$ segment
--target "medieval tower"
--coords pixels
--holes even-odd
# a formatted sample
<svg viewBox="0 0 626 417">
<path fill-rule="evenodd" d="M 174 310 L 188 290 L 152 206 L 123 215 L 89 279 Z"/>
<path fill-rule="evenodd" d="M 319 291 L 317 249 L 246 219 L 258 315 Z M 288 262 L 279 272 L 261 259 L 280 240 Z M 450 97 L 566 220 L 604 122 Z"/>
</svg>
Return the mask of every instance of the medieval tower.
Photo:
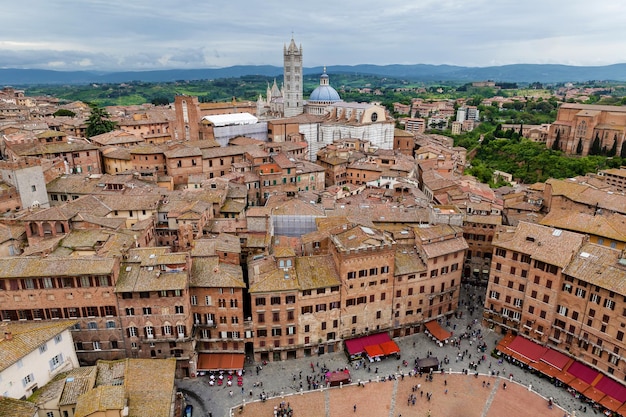
<svg viewBox="0 0 626 417">
<path fill-rule="evenodd" d="M 295 116 L 303 113 L 303 75 L 302 46 L 297 47 L 292 36 L 290 44 L 284 47 L 284 84 L 283 88 L 284 116 L 289 117 Z"/>
</svg>

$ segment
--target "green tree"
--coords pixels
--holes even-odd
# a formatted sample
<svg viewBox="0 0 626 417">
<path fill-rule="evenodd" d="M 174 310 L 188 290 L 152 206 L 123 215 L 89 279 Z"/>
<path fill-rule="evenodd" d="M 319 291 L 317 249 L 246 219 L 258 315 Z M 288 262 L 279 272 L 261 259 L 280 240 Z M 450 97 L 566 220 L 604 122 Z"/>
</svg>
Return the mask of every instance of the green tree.
<svg viewBox="0 0 626 417">
<path fill-rule="evenodd" d="M 76 115 L 75 113 L 70 110 L 64 109 L 60 109 L 53 113 L 53 116 L 57 117 L 58 116 L 75 117 Z"/>
<path fill-rule="evenodd" d="M 620 153 L 620 157 L 626 159 L 626 140 L 624 141 L 623 141 Z"/>
<path fill-rule="evenodd" d="M 554 141 L 552 145 L 552 150 L 556 150 L 554 151 L 560 150 L 560 130 L 557 130 L 557 133 Z"/>
<path fill-rule="evenodd" d="M 615 137 L 613 144 L 607 155 L 610 157 L 612 157 L 616 156 L 617 150 L 617 137 Z"/>
<path fill-rule="evenodd" d="M 582 155 L 583 149 L 582 139 L 579 139 L 579 141 L 577 145 L 576 152 L 577 155 Z"/>
<path fill-rule="evenodd" d="M 96 104 L 90 103 L 91 113 L 87 121 L 86 136 L 87 138 L 112 131 L 116 129 L 116 123 L 110 119 L 110 115 L 105 109 L 100 107 Z"/>
<path fill-rule="evenodd" d="M 600 143 L 600 139 L 598 133 L 596 133 L 596 135 L 592 144 L 591 148 L 589 152 L 589 155 L 600 155 L 602 151 L 602 149 Z"/>
</svg>

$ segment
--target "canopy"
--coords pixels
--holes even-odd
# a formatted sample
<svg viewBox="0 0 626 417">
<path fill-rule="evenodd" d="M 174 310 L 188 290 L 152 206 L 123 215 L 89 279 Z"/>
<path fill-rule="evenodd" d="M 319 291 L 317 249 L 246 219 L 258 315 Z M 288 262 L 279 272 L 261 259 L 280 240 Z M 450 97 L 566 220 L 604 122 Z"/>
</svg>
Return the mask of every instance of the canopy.
<svg viewBox="0 0 626 417">
<path fill-rule="evenodd" d="M 511 343 L 508 347 L 511 351 L 515 352 L 533 362 L 538 362 L 543 355 L 547 352 L 547 348 L 529 340 L 521 336 L 517 336 Z"/>
<path fill-rule="evenodd" d="M 226 353 L 201 354 L 199 356 L 198 365 L 197 369 L 200 371 L 217 370 L 238 370 L 243 369 L 245 356 L 244 354 Z"/>
<path fill-rule="evenodd" d="M 622 406 L 622 403 L 608 395 L 606 395 L 600 402 L 600 404 L 606 408 L 615 412 Z"/>
<path fill-rule="evenodd" d="M 369 358 L 373 358 L 378 357 L 386 355 L 380 345 L 369 345 L 364 348 Z"/>
<path fill-rule="evenodd" d="M 599 374 L 599 372 L 586 365 L 585 365 L 580 362 L 576 361 L 577 362 L 573 362 L 567 370 L 567 372 L 579 379 L 590 385 L 596 378 Z"/>
<path fill-rule="evenodd" d="M 345 347 L 350 355 L 356 355 L 360 354 L 364 352 L 366 346 L 377 345 L 387 342 L 391 340 L 387 333 L 380 333 L 356 338 L 345 341 Z"/>
<path fill-rule="evenodd" d="M 349 370 L 345 370 L 343 371 L 339 371 L 327 372 L 325 375 L 325 381 L 332 386 L 336 386 L 342 383 L 346 384 L 351 382 Z"/>
<path fill-rule="evenodd" d="M 621 404 L 626 402 L 626 387 L 618 382 L 610 378 L 605 376 L 596 383 L 595 387 L 616 400 Z"/>
<path fill-rule="evenodd" d="M 604 393 L 594 387 L 591 386 L 581 393 L 587 398 L 595 402 L 599 402 L 605 395 Z"/>
<path fill-rule="evenodd" d="M 379 345 L 386 356 L 401 352 L 400 351 L 400 349 L 396 343 L 392 340 L 388 341 Z"/>
<path fill-rule="evenodd" d="M 433 320 L 424 324 L 428 332 L 434 337 L 440 341 L 444 341 L 448 339 L 451 335 L 451 333 L 441 327 L 437 320 Z"/>
<path fill-rule="evenodd" d="M 565 365 L 567 364 L 570 359 L 565 355 L 557 351 L 547 347 L 547 350 L 540 359 L 542 361 L 560 370 L 564 369 Z"/>
<path fill-rule="evenodd" d="M 417 369 L 420 371 L 429 371 L 430 369 L 434 370 L 438 370 L 439 368 L 439 360 L 435 357 L 430 356 L 426 358 L 418 359 L 417 364 Z"/>
</svg>

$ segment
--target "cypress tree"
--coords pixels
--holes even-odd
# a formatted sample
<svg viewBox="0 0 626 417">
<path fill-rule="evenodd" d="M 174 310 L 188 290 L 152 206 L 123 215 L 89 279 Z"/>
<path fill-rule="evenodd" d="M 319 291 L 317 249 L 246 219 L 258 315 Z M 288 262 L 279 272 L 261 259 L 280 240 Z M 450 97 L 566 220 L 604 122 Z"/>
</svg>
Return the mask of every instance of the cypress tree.
<svg viewBox="0 0 626 417">
<path fill-rule="evenodd" d="M 579 139 L 579 141 L 576 149 L 576 153 L 577 155 L 581 155 L 583 151 L 583 148 L 582 139 Z"/>
<path fill-rule="evenodd" d="M 552 150 L 556 150 L 554 151 L 560 150 L 560 130 L 558 130 L 557 133 L 556 137 L 552 145 Z"/>
<path fill-rule="evenodd" d="M 601 148 L 599 135 L 596 132 L 596 135 L 589 152 L 590 155 L 600 155 L 602 148 Z"/>
</svg>

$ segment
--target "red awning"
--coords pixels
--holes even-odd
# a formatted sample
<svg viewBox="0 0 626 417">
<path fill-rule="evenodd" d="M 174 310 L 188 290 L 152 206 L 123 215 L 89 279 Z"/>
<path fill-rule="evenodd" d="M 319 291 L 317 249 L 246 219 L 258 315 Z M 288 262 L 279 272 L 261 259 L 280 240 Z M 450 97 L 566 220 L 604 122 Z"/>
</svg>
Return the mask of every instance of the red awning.
<svg viewBox="0 0 626 417">
<path fill-rule="evenodd" d="M 615 412 L 622 406 L 622 403 L 608 395 L 606 395 L 600 402 L 600 404 L 606 408 Z"/>
<path fill-rule="evenodd" d="M 576 378 L 574 375 L 572 375 L 565 371 L 561 371 L 560 373 L 556 375 L 556 379 L 563 383 L 567 385 Z"/>
<path fill-rule="evenodd" d="M 545 362 L 554 367 L 560 370 L 564 369 L 565 366 L 570 359 L 565 355 L 555 350 L 548 348 L 544 355 L 539 359 L 544 362 Z"/>
<path fill-rule="evenodd" d="M 579 379 L 590 385 L 596 378 L 599 374 L 599 372 L 586 365 L 585 365 L 580 362 L 576 361 L 577 362 L 573 362 L 567 370 L 567 372 Z"/>
<path fill-rule="evenodd" d="M 211 354 L 199 354 L 198 367 L 196 368 L 200 371 L 219 370 L 238 370 L 243 369 L 245 356 L 244 354 L 224 353 L 213 353 Z"/>
<path fill-rule="evenodd" d="M 451 335 L 451 333 L 441 327 L 437 321 L 438 320 L 434 320 L 429 322 L 425 323 L 425 326 L 428 332 L 434 337 L 440 341 L 444 341 L 448 339 Z"/>
<path fill-rule="evenodd" d="M 597 389 L 591 386 L 583 392 L 582 393 L 585 397 L 595 402 L 600 402 L 605 395 L 604 393 Z"/>
<path fill-rule="evenodd" d="M 352 339 L 345 341 L 345 347 L 350 355 L 356 355 L 365 352 L 365 346 L 376 345 L 384 343 L 391 340 L 387 333 L 380 333 L 378 334 L 370 335 Z"/>
<path fill-rule="evenodd" d="M 380 345 L 369 345 L 364 348 L 366 353 L 367 353 L 368 357 L 372 358 L 384 356 L 385 354 L 383 350 Z"/>
<path fill-rule="evenodd" d="M 621 404 L 626 402 L 626 387 L 618 382 L 606 376 L 596 383 L 595 387 L 616 400 Z"/>
<path fill-rule="evenodd" d="M 515 352 L 533 362 L 538 362 L 540 359 L 546 352 L 548 348 L 544 347 L 521 336 L 517 336 L 511 343 L 508 347 L 511 351 Z"/>
<path fill-rule="evenodd" d="M 379 345 L 386 356 L 401 352 L 400 351 L 400 349 L 396 343 L 392 340 L 388 341 Z"/>
</svg>

